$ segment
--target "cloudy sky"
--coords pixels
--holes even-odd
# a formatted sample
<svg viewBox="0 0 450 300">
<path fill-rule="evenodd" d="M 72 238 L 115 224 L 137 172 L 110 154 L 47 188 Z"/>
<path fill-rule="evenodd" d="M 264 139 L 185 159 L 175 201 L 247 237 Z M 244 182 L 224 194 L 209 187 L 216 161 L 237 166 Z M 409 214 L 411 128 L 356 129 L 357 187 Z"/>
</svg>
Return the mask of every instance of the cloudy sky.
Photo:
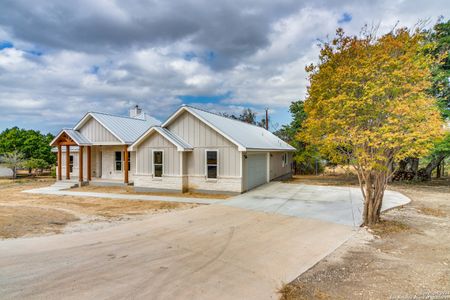
<svg viewBox="0 0 450 300">
<path fill-rule="evenodd" d="M 318 42 L 334 35 L 336 27 L 343 27 L 347 33 L 357 34 L 364 24 L 380 25 L 380 32 L 390 31 L 397 22 L 402 26 L 413 26 L 420 19 L 428 19 L 431 27 L 440 16 L 450 17 L 450 5 L 448 0 L 407 1 L 396 0 L 376 1 L 303 1 L 278 0 L 222 1 L 200 0 L 182 1 L 146 0 L 126 1 L 90 0 L 70 1 L 48 0 L 38 1 L 0 0 L 0 130 L 14 126 L 56 132 L 62 127 L 71 127 L 88 111 L 99 111 L 125 115 L 130 105 L 139 104 L 150 114 L 163 120 L 181 104 L 185 103 L 219 112 L 237 113 L 245 107 L 251 107 L 262 117 L 265 106 L 270 108 L 273 123 L 284 124 L 290 121 L 288 107 L 291 101 L 304 98 L 307 83 L 304 66 L 317 60 Z"/>
</svg>

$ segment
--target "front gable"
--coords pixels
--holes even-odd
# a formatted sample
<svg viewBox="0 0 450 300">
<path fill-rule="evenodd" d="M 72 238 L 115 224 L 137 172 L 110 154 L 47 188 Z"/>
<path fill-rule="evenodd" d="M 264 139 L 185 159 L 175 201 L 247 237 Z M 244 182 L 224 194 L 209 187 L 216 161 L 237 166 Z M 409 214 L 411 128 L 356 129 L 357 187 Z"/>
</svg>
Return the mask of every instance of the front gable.
<svg viewBox="0 0 450 300">
<path fill-rule="evenodd" d="M 237 145 L 224 136 L 193 114 L 186 110 L 174 119 L 167 125 L 167 129 L 174 133 L 194 147 L 237 147 Z"/>
<path fill-rule="evenodd" d="M 116 137 L 107 129 L 94 118 L 95 117 L 90 116 L 90 118 L 86 121 L 84 123 L 78 130 L 81 134 L 87 138 L 94 144 L 111 144 L 109 145 L 118 144 L 122 144 L 122 142 Z"/>
</svg>

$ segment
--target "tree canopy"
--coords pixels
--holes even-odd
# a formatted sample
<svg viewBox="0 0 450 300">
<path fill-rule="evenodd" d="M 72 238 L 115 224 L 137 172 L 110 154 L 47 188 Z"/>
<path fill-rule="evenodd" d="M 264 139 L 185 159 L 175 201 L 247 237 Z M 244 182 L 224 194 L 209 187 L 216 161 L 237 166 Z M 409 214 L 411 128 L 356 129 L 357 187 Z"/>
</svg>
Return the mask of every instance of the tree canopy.
<svg viewBox="0 0 450 300">
<path fill-rule="evenodd" d="M 338 29 L 336 37 L 331 41 L 322 45 L 318 64 L 306 67 L 310 83 L 305 104 L 306 119 L 298 138 L 310 144 L 317 145 L 322 153 L 336 162 L 350 161 L 357 171 L 364 198 L 364 224 L 369 225 L 378 222 L 384 192 L 393 162 L 408 157 L 419 157 L 428 153 L 434 143 L 442 134 L 442 122 L 435 98 L 427 92 L 431 87 L 432 44 L 426 43 L 424 34 L 418 31 L 411 32 L 405 28 L 401 28 L 379 37 L 366 30 L 362 37 L 346 36 L 342 29 Z"/>
<path fill-rule="evenodd" d="M 54 137 L 52 134 L 43 134 L 39 131 L 33 130 L 20 129 L 17 127 L 12 127 L 14 128 L 7 129 L 0 133 L 0 155 L 2 155 L 16 151 L 23 154 L 24 159 L 41 159 L 45 161 L 49 164 L 55 164 L 55 155 L 52 154 L 50 144 Z"/>
</svg>

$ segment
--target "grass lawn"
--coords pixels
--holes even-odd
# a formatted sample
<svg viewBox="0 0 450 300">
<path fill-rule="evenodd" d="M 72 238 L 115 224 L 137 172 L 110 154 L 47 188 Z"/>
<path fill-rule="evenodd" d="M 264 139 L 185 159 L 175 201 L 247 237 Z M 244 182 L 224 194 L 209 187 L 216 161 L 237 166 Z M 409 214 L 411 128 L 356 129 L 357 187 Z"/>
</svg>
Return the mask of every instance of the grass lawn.
<svg viewBox="0 0 450 300">
<path fill-rule="evenodd" d="M 429 182 L 412 184 L 394 183 L 389 188 L 403 193 L 411 198 L 412 202 L 406 206 L 390 210 L 382 214 L 382 223 L 370 230 L 361 229 L 355 236 L 319 263 L 280 290 L 282 299 L 395 299 L 400 296 L 404 299 L 450 299 L 450 181 L 448 178 Z M 353 185 L 357 183 L 356 178 L 345 176 L 299 176 L 294 180 L 308 184 L 333 185 Z M 435 298 L 423 298 L 435 295 L 444 295 L 447 297 Z"/>
<path fill-rule="evenodd" d="M 1 179 L 0 184 L 0 238 L 11 238 L 76 231 L 93 230 L 120 223 L 144 218 L 150 215 L 164 213 L 176 210 L 194 208 L 197 204 L 151 201 L 134 201 L 111 199 L 65 196 L 42 195 L 21 193 L 23 190 L 47 186 L 53 183 L 53 179 L 21 179 L 13 181 L 8 179 Z"/>
</svg>

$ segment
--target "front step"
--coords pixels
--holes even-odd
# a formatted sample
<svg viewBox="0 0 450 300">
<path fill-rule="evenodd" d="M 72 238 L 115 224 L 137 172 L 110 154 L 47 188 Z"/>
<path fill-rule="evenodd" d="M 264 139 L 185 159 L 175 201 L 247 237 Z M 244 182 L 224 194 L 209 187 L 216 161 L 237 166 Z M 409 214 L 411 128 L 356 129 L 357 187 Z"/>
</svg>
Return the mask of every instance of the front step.
<svg viewBox="0 0 450 300">
<path fill-rule="evenodd" d="M 56 181 L 52 186 L 53 188 L 62 190 L 65 189 L 70 189 L 76 187 L 80 186 L 79 185 L 77 182 L 67 181 Z"/>
</svg>

